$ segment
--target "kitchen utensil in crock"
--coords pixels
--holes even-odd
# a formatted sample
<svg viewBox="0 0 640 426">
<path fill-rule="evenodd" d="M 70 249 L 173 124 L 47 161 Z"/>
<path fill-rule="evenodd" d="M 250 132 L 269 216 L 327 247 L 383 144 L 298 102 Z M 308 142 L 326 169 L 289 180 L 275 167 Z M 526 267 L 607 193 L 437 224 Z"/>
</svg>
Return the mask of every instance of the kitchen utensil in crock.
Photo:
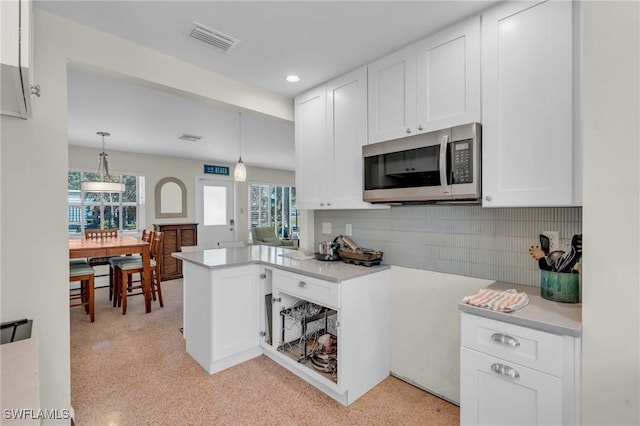
<svg viewBox="0 0 640 426">
<path fill-rule="evenodd" d="M 543 234 L 539 234 L 540 243 L 540 247 L 543 251 L 545 255 L 548 255 L 550 251 L 550 242 L 549 237 Z"/>
<path fill-rule="evenodd" d="M 530 246 L 529 251 L 530 255 L 537 261 L 541 269 L 546 270 L 551 270 L 555 271 L 555 265 L 558 260 L 564 255 L 564 251 L 554 251 L 550 253 L 546 256 L 543 250 L 538 246 Z M 545 265 L 540 260 L 544 260 L 548 268 L 543 266 Z"/>
<path fill-rule="evenodd" d="M 557 269 L 559 273 L 560 272 L 568 273 L 572 271 L 577 262 L 581 259 L 582 251 L 582 234 L 575 234 L 572 239 L 570 252 L 570 256 L 563 257 L 563 259 Z"/>
<path fill-rule="evenodd" d="M 560 243 L 559 232 L 557 231 L 543 231 L 542 230 L 541 235 L 543 235 L 547 238 L 549 242 L 548 246 L 547 253 L 560 250 Z"/>
<path fill-rule="evenodd" d="M 546 257 L 547 263 L 549 266 L 556 267 L 557 265 L 558 260 L 561 259 L 565 252 L 561 250 L 557 250 L 555 251 L 551 251 Z"/>
</svg>

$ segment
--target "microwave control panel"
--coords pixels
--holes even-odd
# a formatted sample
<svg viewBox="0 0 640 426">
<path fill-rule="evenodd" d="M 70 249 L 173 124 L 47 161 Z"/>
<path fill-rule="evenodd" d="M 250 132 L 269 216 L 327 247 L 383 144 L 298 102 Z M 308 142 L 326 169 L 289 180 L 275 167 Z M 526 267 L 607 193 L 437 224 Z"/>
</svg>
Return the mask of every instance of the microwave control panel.
<svg viewBox="0 0 640 426">
<path fill-rule="evenodd" d="M 464 140 L 464 141 L 451 142 L 452 154 L 452 165 L 453 183 L 460 184 L 473 182 L 473 151 L 472 140 Z"/>
</svg>

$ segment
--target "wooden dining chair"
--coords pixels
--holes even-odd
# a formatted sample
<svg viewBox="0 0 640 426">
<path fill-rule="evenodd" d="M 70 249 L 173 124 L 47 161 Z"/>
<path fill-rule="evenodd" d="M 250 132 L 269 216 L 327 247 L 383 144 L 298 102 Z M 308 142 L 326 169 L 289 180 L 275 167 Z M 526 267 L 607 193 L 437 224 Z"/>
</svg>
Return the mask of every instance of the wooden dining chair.
<svg viewBox="0 0 640 426">
<path fill-rule="evenodd" d="M 86 260 L 70 260 L 69 265 L 69 276 L 70 282 L 80 282 L 80 287 L 77 289 L 70 289 L 70 307 L 84 306 L 86 312 L 89 316 L 91 322 L 94 322 L 95 302 L 94 293 L 95 295 L 95 271 Z"/>
<path fill-rule="evenodd" d="M 124 260 L 137 260 L 141 259 L 141 255 L 128 255 L 124 256 L 116 256 L 110 257 L 108 262 L 109 266 L 109 300 L 113 300 L 113 306 L 116 307 L 116 298 L 112 296 L 114 296 L 114 264 L 120 262 Z M 148 232 L 145 228 L 141 235 L 141 240 L 150 243 L 155 231 Z M 131 277 L 129 277 L 129 286 L 131 286 Z"/>
<path fill-rule="evenodd" d="M 93 239 L 114 238 L 118 237 L 118 229 L 105 229 L 103 230 L 85 230 L 85 239 Z M 86 260 L 92 267 L 104 265 L 109 265 L 110 257 L 91 257 Z M 110 279 L 110 301 L 111 299 L 112 291 L 111 278 Z M 100 277 L 110 275 L 105 273 L 106 274 L 98 274 L 94 277 Z"/>
<path fill-rule="evenodd" d="M 113 264 L 114 268 L 114 295 L 117 306 L 122 306 L 123 314 L 126 315 L 128 297 L 136 295 L 144 295 L 143 266 L 142 258 L 136 259 L 127 259 L 125 258 Z M 151 257 L 150 261 L 151 273 L 150 289 L 152 300 L 158 300 L 161 307 L 163 307 L 163 301 L 161 287 L 161 269 L 163 246 L 163 232 L 155 232 L 151 241 L 150 253 Z M 136 282 L 131 281 L 130 277 L 136 273 L 140 274 L 141 278 L 138 285 L 132 285 Z M 140 290 L 137 292 L 133 291 Z"/>
</svg>

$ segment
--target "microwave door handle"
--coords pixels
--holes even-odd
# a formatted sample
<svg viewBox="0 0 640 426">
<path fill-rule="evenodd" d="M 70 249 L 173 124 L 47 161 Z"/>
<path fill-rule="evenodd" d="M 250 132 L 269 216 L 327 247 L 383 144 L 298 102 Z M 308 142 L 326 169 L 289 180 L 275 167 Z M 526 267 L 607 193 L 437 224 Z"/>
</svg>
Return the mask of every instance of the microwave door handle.
<svg viewBox="0 0 640 426">
<path fill-rule="evenodd" d="M 441 183 L 442 191 L 446 194 L 450 193 L 450 189 L 447 180 L 447 176 L 448 174 L 446 157 L 447 153 L 447 145 L 449 141 L 449 136 L 450 135 L 446 134 L 441 136 L 440 151 L 440 160 L 439 167 Z"/>
</svg>

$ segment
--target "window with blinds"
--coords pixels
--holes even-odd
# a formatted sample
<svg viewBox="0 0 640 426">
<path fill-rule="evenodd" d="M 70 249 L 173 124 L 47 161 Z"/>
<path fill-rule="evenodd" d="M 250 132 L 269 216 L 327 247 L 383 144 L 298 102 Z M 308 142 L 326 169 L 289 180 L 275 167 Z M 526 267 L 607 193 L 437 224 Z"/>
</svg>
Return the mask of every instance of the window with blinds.
<svg viewBox="0 0 640 426">
<path fill-rule="evenodd" d="M 249 185 L 249 205 L 250 209 L 249 222 L 249 228 L 268 226 L 273 226 L 278 237 L 284 239 L 298 239 L 299 232 L 298 217 L 298 213 L 296 207 L 296 190 L 294 186 L 285 186 L 279 185 L 253 183 Z"/>
</svg>

